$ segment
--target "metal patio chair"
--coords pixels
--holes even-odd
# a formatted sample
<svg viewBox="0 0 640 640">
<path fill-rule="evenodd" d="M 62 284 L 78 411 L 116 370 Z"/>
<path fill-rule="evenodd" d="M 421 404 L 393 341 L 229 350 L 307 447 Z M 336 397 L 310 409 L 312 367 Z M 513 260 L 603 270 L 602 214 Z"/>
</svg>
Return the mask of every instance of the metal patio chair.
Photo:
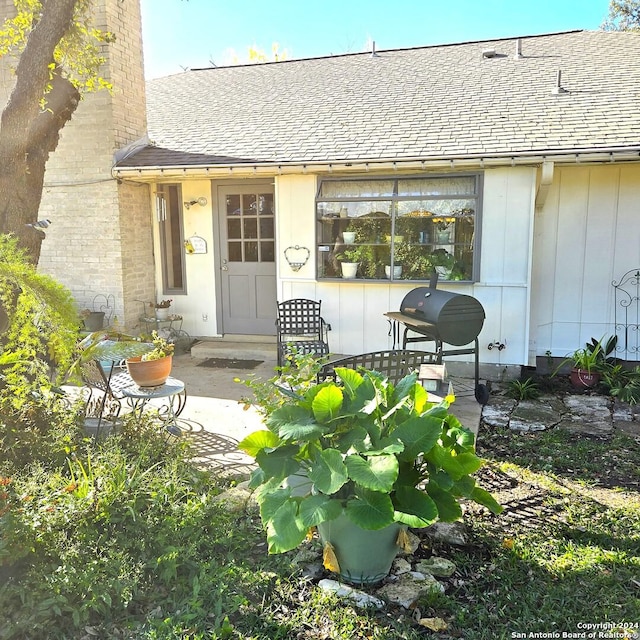
<svg viewBox="0 0 640 640">
<path fill-rule="evenodd" d="M 356 370 L 360 368 L 379 372 L 386 376 L 394 385 L 407 375 L 414 372 L 419 372 L 421 364 L 437 364 L 437 358 L 436 354 L 414 350 L 386 350 L 350 356 L 339 359 L 328 363 L 323 366 L 318 375 L 319 383 L 328 379 L 335 379 L 335 367 L 343 367 Z"/>
<path fill-rule="evenodd" d="M 81 378 L 88 391 L 85 407 L 85 417 L 97 419 L 96 431 L 98 435 L 104 422 L 110 423 L 111 427 L 115 426 L 122 410 L 122 404 L 125 397 L 120 390 L 131 384 L 131 380 L 127 373 L 119 370 L 115 362 L 106 373 L 98 360 L 92 359 L 83 363 L 80 367 Z"/>
<path fill-rule="evenodd" d="M 278 303 L 276 324 L 277 334 L 277 352 L 278 366 L 282 366 L 286 357 L 294 350 L 298 353 L 305 354 L 314 354 L 319 357 L 328 355 L 329 349 L 327 333 L 332 327 L 321 317 L 321 301 L 298 298 Z"/>
</svg>

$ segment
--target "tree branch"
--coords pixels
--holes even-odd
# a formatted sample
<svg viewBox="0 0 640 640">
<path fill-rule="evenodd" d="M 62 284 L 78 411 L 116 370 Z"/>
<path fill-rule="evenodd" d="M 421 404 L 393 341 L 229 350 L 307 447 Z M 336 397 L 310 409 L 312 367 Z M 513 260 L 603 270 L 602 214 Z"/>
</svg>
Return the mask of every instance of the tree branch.
<svg viewBox="0 0 640 640">
<path fill-rule="evenodd" d="M 32 121 L 37 117 L 40 110 L 40 102 L 51 79 L 51 71 L 50 66 L 53 62 L 55 48 L 73 23 L 74 11 L 77 0 L 58 0 L 54 2 L 49 1 L 43 4 L 43 10 L 39 20 L 28 36 L 25 48 L 20 57 L 16 70 L 16 83 L 1 118 L 0 125 L 0 155 L 4 161 L 13 161 L 24 164 L 25 141 L 24 133 Z"/>
</svg>

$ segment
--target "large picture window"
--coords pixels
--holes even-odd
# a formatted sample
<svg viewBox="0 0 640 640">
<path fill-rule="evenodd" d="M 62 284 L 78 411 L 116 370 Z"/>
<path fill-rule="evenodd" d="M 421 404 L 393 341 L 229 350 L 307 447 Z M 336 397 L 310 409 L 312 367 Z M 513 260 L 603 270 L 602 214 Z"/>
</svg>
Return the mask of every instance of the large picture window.
<svg viewBox="0 0 640 640">
<path fill-rule="evenodd" d="M 180 189 L 179 185 L 163 185 L 158 187 L 156 198 L 156 204 L 159 227 L 163 282 L 163 294 L 180 293 L 186 293 L 183 239 L 183 222 Z"/>
<path fill-rule="evenodd" d="M 475 281 L 478 260 L 477 235 L 481 175 L 468 175 L 339 180 L 329 179 L 321 181 L 317 196 L 318 244 L 318 278 L 353 278 L 379 280 L 429 280 L 434 271 L 444 280 Z"/>
</svg>

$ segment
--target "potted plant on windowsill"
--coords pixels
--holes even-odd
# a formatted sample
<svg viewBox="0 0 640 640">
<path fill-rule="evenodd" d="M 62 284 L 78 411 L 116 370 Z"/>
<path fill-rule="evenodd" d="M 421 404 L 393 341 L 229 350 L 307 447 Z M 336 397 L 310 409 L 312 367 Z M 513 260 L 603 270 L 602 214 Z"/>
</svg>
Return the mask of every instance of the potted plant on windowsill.
<svg viewBox="0 0 640 640">
<path fill-rule="evenodd" d="M 255 488 L 270 553 L 286 552 L 300 545 L 311 527 L 318 527 L 325 553 L 325 564 L 346 580 L 357 583 L 371 583 L 381 580 L 387 574 L 405 535 L 406 527 L 425 527 L 437 521 L 454 521 L 462 516 L 459 498 L 470 498 L 498 514 L 502 509 L 490 494 L 479 487 L 471 476 L 484 463 L 475 453 L 474 435 L 449 412 L 450 397 L 437 404 L 428 402 L 428 395 L 413 373 L 394 386 L 378 373 L 336 367 L 337 382 L 327 382 L 304 388 L 301 392 L 282 390 L 283 400 L 264 412 L 267 430 L 258 431 L 245 438 L 238 447 L 254 457 L 259 467 L 252 475 L 251 484 Z M 310 481 L 308 490 L 293 489 L 287 479 L 293 476 L 307 477 Z"/>
<path fill-rule="evenodd" d="M 126 359 L 126 363 L 127 369 L 132 379 L 141 387 L 149 387 L 158 386 L 164 384 L 171 373 L 172 363 L 172 358 L 174 351 L 174 345 L 161 336 L 153 330 L 151 348 L 141 355 L 131 357 Z"/>
<path fill-rule="evenodd" d="M 450 253 L 444 249 L 437 249 L 432 252 L 430 259 L 434 269 L 443 280 L 449 280 L 456 263 L 455 257 Z"/>
<path fill-rule="evenodd" d="M 341 272 L 343 279 L 352 279 L 356 278 L 359 263 L 360 253 L 358 248 L 349 248 L 337 254 L 336 259 L 340 262 Z"/>
</svg>

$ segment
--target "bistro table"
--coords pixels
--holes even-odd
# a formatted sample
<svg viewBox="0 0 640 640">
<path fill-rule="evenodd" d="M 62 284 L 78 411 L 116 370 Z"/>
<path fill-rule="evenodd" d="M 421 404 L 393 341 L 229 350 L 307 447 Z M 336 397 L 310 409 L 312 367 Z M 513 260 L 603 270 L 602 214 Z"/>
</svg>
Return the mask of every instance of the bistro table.
<svg viewBox="0 0 640 640">
<path fill-rule="evenodd" d="M 131 406 L 135 416 L 140 419 L 147 404 L 155 400 L 161 401 L 158 412 L 167 431 L 173 435 L 180 435 L 182 431 L 179 426 L 177 420 L 185 405 L 187 396 L 184 382 L 175 378 L 169 377 L 164 384 L 153 387 L 140 387 L 134 382 L 121 388 L 120 393 L 127 399 L 127 403 Z"/>
</svg>

